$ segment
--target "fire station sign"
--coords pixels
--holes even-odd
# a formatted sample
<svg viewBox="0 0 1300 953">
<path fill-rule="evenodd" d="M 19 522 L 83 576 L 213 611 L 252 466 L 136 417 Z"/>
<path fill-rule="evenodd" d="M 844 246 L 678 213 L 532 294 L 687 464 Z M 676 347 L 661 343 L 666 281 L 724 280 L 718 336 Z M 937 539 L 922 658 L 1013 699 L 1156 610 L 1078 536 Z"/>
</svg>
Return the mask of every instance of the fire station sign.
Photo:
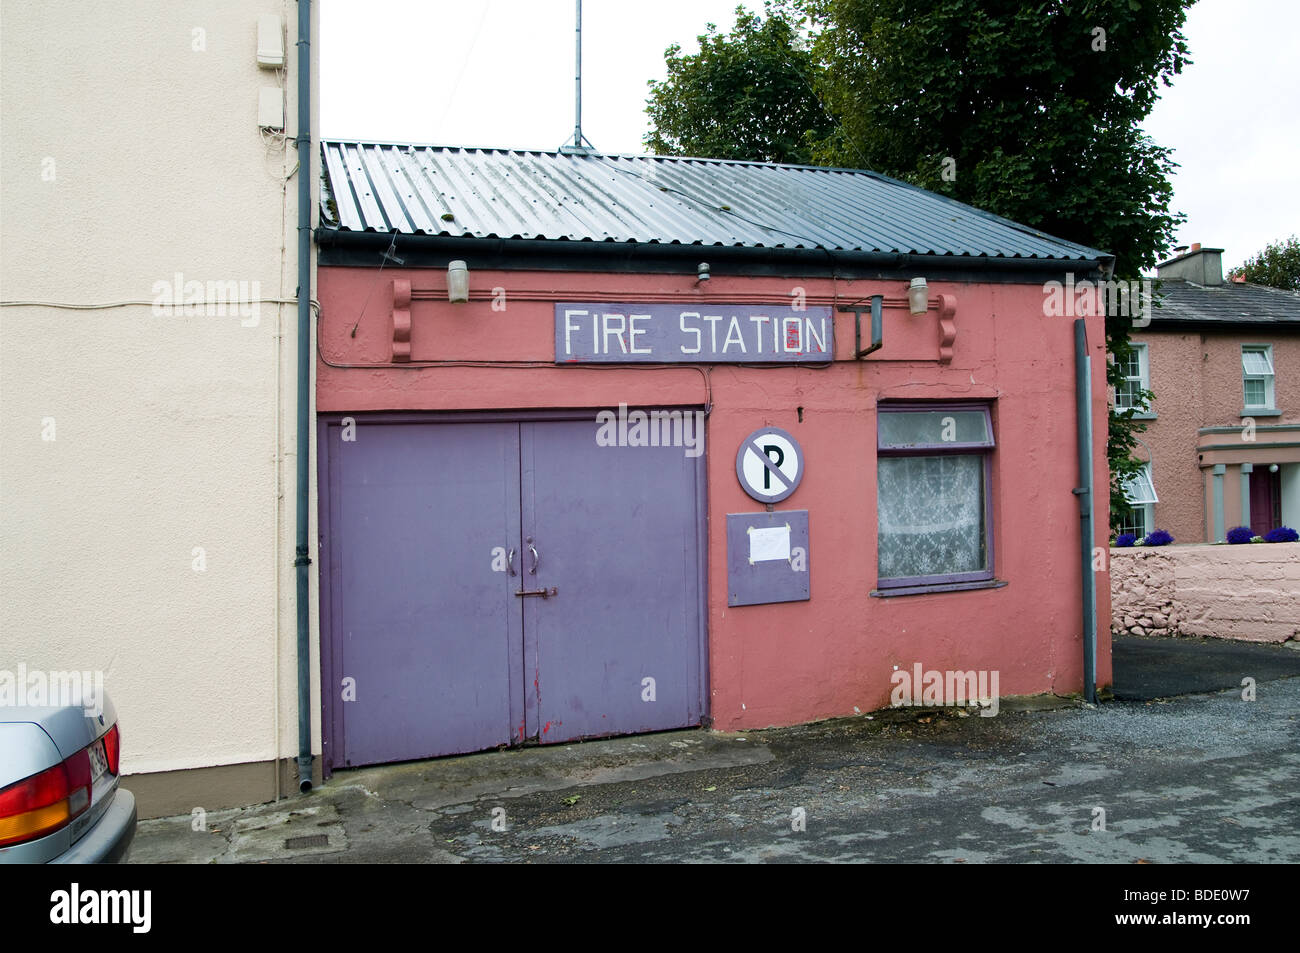
<svg viewBox="0 0 1300 953">
<path fill-rule="evenodd" d="M 834 353 L 832 308 L 811 306 L 801 311 L 782 305 L 557 303 L 555 307 L 555 363 L 802 363 L 831 361 Z"/>
</svg>

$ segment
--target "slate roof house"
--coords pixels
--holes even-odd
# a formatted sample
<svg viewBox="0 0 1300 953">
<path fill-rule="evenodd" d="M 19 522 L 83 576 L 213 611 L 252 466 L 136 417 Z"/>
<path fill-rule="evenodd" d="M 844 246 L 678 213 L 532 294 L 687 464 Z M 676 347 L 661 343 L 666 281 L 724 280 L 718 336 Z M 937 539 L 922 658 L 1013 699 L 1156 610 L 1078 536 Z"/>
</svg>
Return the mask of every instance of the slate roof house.
<svg viewBox="0 0 1300 953">
<path fill-rule="evenodd" d="M 326 141 L 319 245 L 317 398 L 323 770 L 492 748 L 700 725 L 736 730 L 851 715 L 899 702 L 996 705 L 997 696 L 1076 692 L 1111 681 L 1107 626 L 1088 671 L 1083 636 L 1109 615 L 1109 588 L 1080 555 L 1106 543 L 1106 522 L 1080 519 L 1079 442 L 1092 458 L 1083 480 L 1106 487 L 1104 337 L 1101 318 L 1046 317 L 1044 282 L 1107 274 L 1108 256 L 870 172 L 695 159 L 469 149 Z M 1077 414 L 1076 382 L 1092 390 Z"/>
<path fill-rule="evenodd" d="M 1222 541 L 1230 528 L 1245 524 L 1261 535 L 1278 526 L 1300 524 L 1300 294 L 1239 281 L 1224 281 L 1221 249 L 1196 246 L 1158 266 L 1160 306 L 1152 311 L 1150 325 L 1133 330 L 1134 353 L 1126 368 L 1128 382 L 1116 392 L 1117 407 L 1131 406 L 1137 388 L 1151 389 L 1155 395 L 1141 439 L 1148 455 L 1146 471 L 1129 489 L 1133 506 L 1126 530 L 1141 534 L 1156 528 L 1168 530 L 1178 542 Z"/>
</svg>

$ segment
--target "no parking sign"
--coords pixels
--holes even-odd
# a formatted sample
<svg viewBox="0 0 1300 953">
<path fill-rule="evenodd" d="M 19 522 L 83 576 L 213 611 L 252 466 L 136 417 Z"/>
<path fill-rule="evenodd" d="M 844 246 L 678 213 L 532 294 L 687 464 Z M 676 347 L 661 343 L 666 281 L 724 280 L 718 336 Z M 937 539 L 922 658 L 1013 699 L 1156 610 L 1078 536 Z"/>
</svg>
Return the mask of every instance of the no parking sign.
<svg viewBox="0 0 1300 953">
<path fill-rule="evenodd" d="M 736 468 L 739 481 L 749 495 L 760 502 L 775 503 L 787 499 L 795 490 L 803 478 L 804 460 L 801 447 L 792 435 L 777 427 L 765 427 L 751 433 L 742 443 L 737 454 Z"/>
</svg>

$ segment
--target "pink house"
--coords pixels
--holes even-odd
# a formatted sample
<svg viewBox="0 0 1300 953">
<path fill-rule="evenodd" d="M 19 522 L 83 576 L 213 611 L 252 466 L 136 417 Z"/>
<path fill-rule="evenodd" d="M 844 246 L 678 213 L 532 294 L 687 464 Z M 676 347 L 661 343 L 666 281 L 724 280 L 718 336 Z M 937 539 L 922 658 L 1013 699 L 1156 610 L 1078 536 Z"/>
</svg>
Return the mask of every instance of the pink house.
<svg viewBox="0 0 1300 953">
<path fill-rule="evenodd" d="M 912 677 L 915 703 L 970 704 L 980 697 L 1085 691 L 1085 632 L 1110 616 L 1107 575 L 1084 557 L 1107 546 L 1103 320 L 1045 316 L 1044 283 L 1105 274 L 1107 256 L 872 173 L 704 160 L 509 152 L 325 142 L 317 377 L 322 668 L 323 697 L 325 768 L 696 725 L 731 731 L 853 715 L 888 706 Z M 1082 536 L 1078 383 L 1091 388 L 1083 416 L 1100 513 Z M 1111 682 L 1108 625 L 1095 644 L 1095 685 Z M 1083 333 L 1085 378 L 1076 381 L 1076 331 Z"/>
<path fill-rule="evenodd" d="M 1179 542 L 1218 542 L 1234 527 L 1246 524 L 1259 536 L 1282 525 L 1300 526 L 1300 294 L 1243 282 L 1224 281 L 1221 249 L 1197 246 L 1158 265 L 1160 307 L 1153 309 L 1149 325 L 1133 330 L 1134 352 L 1126 368 L 1128 382 L 1116 393 L 1117 407 L 1132 406 L 1132 394 L 1141 387 L 1155 394 L 1141 439 L 1148 463 L 1142 476 L 1129 488 L 1133 506 L 1126 530 L 1140 535 L 1164 528 Z"/>
</svg>

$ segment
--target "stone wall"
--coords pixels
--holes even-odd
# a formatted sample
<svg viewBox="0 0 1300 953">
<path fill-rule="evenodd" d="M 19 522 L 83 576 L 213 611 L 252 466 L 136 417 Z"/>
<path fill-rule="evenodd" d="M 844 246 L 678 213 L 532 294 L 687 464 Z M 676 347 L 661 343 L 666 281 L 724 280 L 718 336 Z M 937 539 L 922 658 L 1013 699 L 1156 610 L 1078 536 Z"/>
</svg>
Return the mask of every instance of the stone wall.
<svg viewBox="0 0 1300 953">
<path fill-rule="evenodd" d="M 1200 544 L 1111 549 L 1112 633 L 1212 637 L 1262 642 L 1279 642 L 1300 638 L 1300 543 L 1226 545 Z"/>
</svg>

